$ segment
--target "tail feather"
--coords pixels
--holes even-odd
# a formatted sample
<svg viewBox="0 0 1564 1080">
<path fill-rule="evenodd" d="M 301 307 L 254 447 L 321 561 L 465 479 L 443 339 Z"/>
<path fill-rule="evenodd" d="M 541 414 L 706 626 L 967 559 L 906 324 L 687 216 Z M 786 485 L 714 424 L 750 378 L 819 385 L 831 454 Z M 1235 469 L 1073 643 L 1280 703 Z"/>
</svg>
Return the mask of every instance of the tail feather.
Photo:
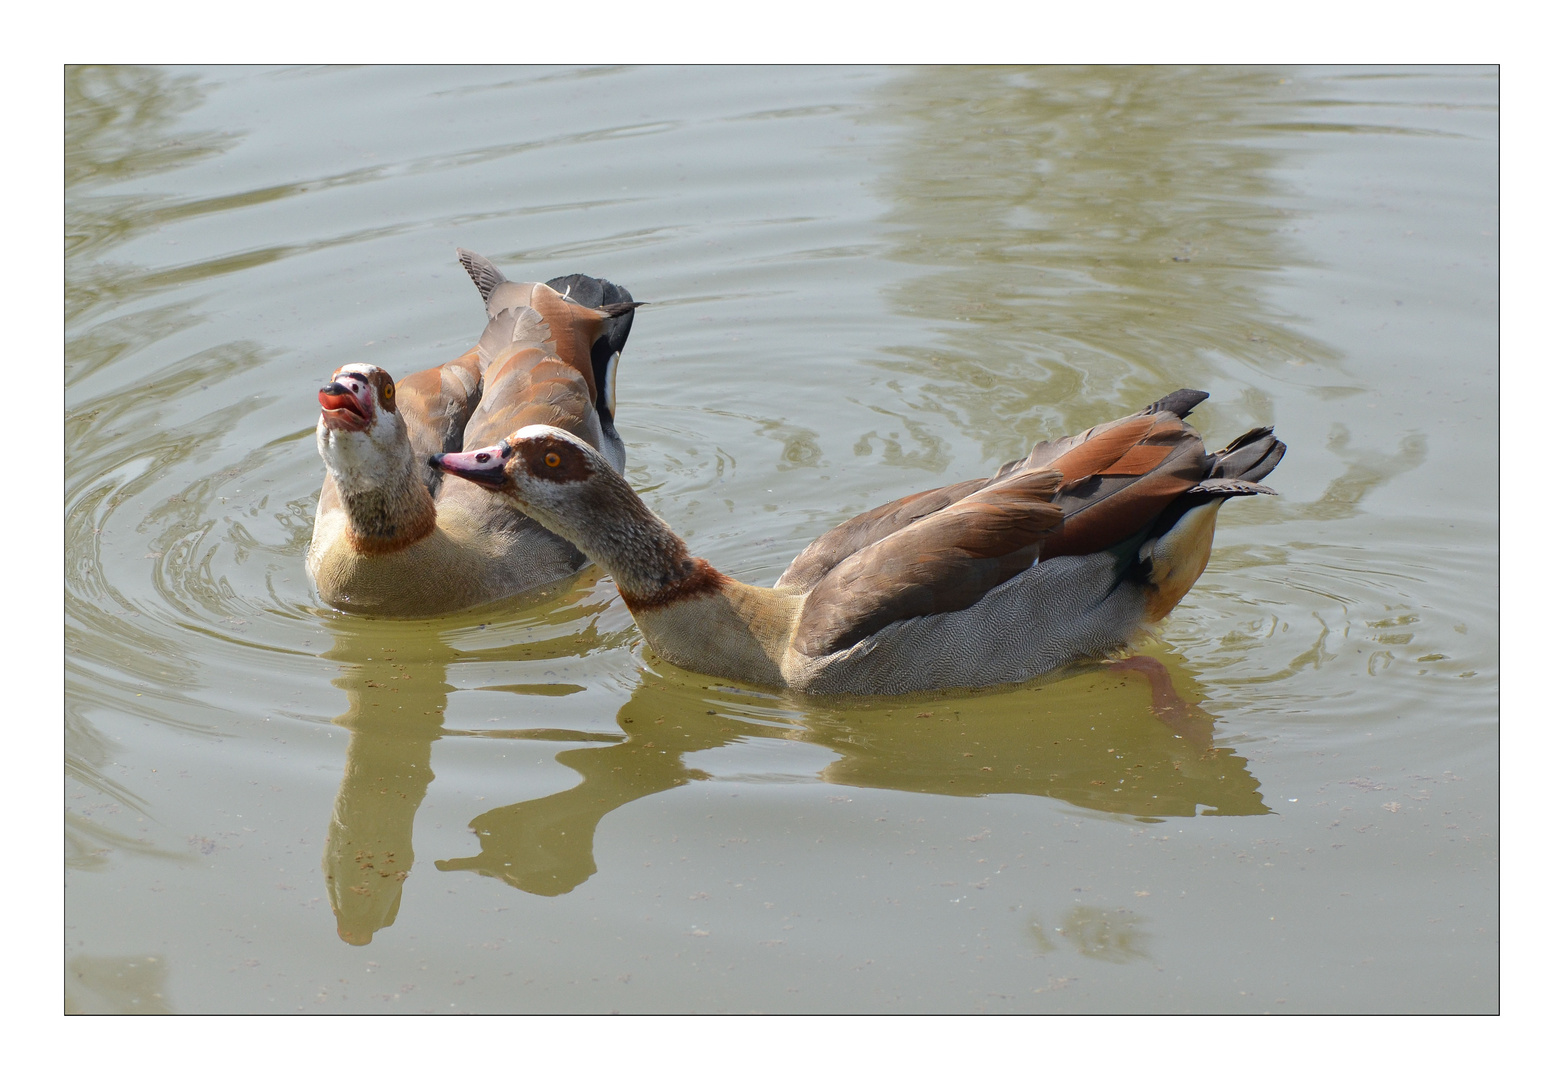
<svg viewBox="0 0 1564 1080">
<path fill-rule="evenodd" d="M 1210 396 L 1207 392 L 1190 389 L 1180 389 L 1158 400 L 1141 411 L 1146 414 L 1153 414 L 1159 412 L 1171 412 L 1183 420 L 1197 406 Z"/>
<path fill-rule="evenodd" d="M 1212 477 L 1192 487 L 1186 495 L 1219 495 L 1224 498 L 1228 497 L 1260 494 L 1275 495 L 1276 491 L 1267 486 L 1247 480 Z"/>
<path fill-rule="evenodd" d="M 1257 481 L 1270 473 L 1285 454 L 1285 445 L 1275 438 L 1270 427 L 1253 428 L 1208 457 L 1209 469 L 1206 478 L 1172 501 L 1143 534 L 1145 538 L 1126 566 L 1126 575 L 1139 580 L 1147 590 L 1146 620 L 1155 621 L 1165 616 L 1184 597 L 1202 573 L 1209 558 L 1217 509 L 1229 498 L 1277 492 Z"/>
<path fill-rule="evenodd" d="M 1272 435 L 1273 428 L 1266 426 L 1252 429 L 1235 439 L 1226 447 L 1214 454 L 1209 478 L 1235 479 L 1256 483 L 1270 473 L 1281 460 L 1286 451 L 1286 445 Z"/>
<path fill-rule="evenodd" d="M 507 281 L 506 277 L 489 259 L 465 249 L 457 248 L 458 258 L 479 290 L 486 305 L 497 287 Z"/>
</svg>

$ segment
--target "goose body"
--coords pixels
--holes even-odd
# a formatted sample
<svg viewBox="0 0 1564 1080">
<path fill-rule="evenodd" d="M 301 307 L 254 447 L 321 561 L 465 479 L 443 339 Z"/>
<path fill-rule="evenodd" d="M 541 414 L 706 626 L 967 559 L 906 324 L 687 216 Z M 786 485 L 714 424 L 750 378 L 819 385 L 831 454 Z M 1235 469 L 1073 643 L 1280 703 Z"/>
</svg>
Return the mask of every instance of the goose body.
<svg viewBox="0 0 1564 1080">
<path fill-rule="evenodd" d="M 484 446 L 527 424 L 548 424 L 576 438 L 616 474 L 625 464 L 624 446 L 614 426 L 614 374 L 634 317 L 630 293 L 606 281 L 575 274 L 543 283 L 511 282 L 484 257 L 460 250 L 458 255 L 486 301 L 489 322 L 476 346 L 451 362 L 394 381 L 384 369 L 370 364 L 344 364 L 319 393 L 322 412 L 317 425 L 317 448 L 327 467 L 307 559 L 307 569 L 323 602 L 347 611 L 393 615 L 424 615 L 456 610 L 532 589 L 573 573 L 587 561 L 581 551 L 494 493 L 467 483 L 448 483 L 443 473 L 428 466 L 429 455 Z"/>
<path fill-rule="evenodd" d="M 610 573 L 652 650 L 679 666 L 729 679 L 814 693 L 893 694 L 1024 681 L 1073 661 L 1109 655 L 1176 606 L 1206 567 L 1218 508 L 1229 497 L 1273 493 L 1260 483 L 1286 452 L 1269 427 L 1251 430 L 1213 454 L 1183 419 L 1207 394 L 1183 389 L 1132 415 L 1045 443 L 987 477 L 922 492 L 863 513 L 827 533 L 800 553 L 771 589 L 739 583 L 689 553 L 683 541 L 649 510 L 602 454 L 573 434 L 545 426 L 524 427 L 491 448 L 432 457 L 430 465 L 489 489 L 577 545 Z"/>
</svg>

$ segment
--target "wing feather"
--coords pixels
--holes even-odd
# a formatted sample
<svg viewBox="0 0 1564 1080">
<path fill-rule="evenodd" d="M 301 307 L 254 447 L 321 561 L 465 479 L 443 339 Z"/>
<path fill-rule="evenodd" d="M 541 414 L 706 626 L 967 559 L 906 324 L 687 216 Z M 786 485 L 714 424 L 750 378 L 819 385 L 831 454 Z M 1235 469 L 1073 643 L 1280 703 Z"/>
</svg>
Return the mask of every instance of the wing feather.
<svg viewBox="0 0 1564 1080">
<path fill-rule="evenodd" d="M 461 450 L 464 430 L 479 403 L 482 389 L 478 351 L 474 349 L 447 364 L 409 375 L 396 384 L 397 410 L 403 418 L 416 461 L 423 462 L 432 454 Z M 439 488 L 443 475 L 424 466 L 424 481 L 432 493 Z"/>
<path fill-rule="evenodd" d="M 1158 445 L 1158 461 L 1138 473 L 1119 472 L 1119 463 L 1144 448 L 1138 447 L 1122 456 L 1107 471 L 1081 479 L 1056 499 L 1064 516 L 1062 524 L 1045 542 L 1041 558 L 1090 553 L 1110 548 L 1154 523 L 1164 508 L 1206 477 L 1209 459 L 1199 435 L 1186 427 L 1172 445 Z M 1142 464 L 1149 463 L 1151 455 L 1142 457 Z"/>
<path fill-rule="evenodd" d="M 795 558 L 776 583 L 775 587 L 803 592 L 811 588 L 832 569 L 848 557 L 901 529 L 952 504 L 991 482 L 983 478 L 913 494 L 860 514 L 835 527 L 817 539 Z"/>
<path fill-rule="evenodd" d="M 596 445 L 601 444 L 601 434 L 586 383 L 579 371 L 538 347 L 530 347 L 512 353 L 489 368 L 483 400 L 467 425 L 462 449 L 473 450 L 496 443 L 520 428 L 536 423 L 560 427 Z"/>
<path fill-rule="evenodd" d="M 1154 535 L 1188 506 L 1238 495 L 1269 493 L 1258 481 L 1273 468 L 1286 450 L 1266 428 L 1249 431 L 1215 454 L 1207 454 L 1201 436 L 1182 419 L 1207 396 L 1201 391 L 1179 390 L 1135 414 L 1098 425 L 1079 434 L 1037 444 L 1025 458 L 1003 464 L 992 477 L 919 493 L 861 514 L 824 535 L 796 558 L 776 586 L 807 592 L 793 646 L 810 657 L 846 649 L 896 620 L 966 608 L 1037 560 L 1103 551 L 1139 536 Z"/>
<path fill-rule="evenodd" d="M 894 621 L 965 608 L 1035 562 L 1040 539 L 1062 519 L 1059 509 L 1050 502 L 1062 479 L 1056 471 L 1038 469 L 991 483 L 850 554 L 824 575 L 805 600 L 792 646 L 807 656 L 822 656 L 847 648 Z"/>
</svg>

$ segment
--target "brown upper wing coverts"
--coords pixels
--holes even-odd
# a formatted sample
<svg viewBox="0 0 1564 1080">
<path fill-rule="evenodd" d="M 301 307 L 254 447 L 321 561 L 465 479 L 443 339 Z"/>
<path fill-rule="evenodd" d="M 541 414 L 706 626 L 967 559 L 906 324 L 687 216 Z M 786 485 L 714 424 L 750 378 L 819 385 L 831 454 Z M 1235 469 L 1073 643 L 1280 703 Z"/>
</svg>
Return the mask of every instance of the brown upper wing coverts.
<svg viewBox="0 0 1564 1080">
<path fill-rule="evenodd" d="M 776 587 L 809 592 L 793 646 L 811 657 L 842 650 L 898 619 L 963 609 L 1040 559 L 1103 551 L 1149 528 L 1172 502 L 1206 480 L 1222 457 L 1207 454 L 1200 436 L 1181 418 L 1207 395 L 1196 391 L 1178 391 L 1138 414 L 1096 426 L 1078 435 L 1038 444 L 1026 458 L 1002 466 L 991 479 L 970 481 L 913 495 L 862 514 L 827 533 L 799 555 L 778 581 Z"/>
<path fill-rule="evenodd" d="M 1061 520 L 1061 511 L 1047 500 L 1059 489 L 1059 473 L 1040 469 L 989 484 L 842 559 L 810 592 L 793 639 L 794 647 L 805 655 L 820 656 L 844 649 L 896 620 L 968 607 L 996 586 L 1036 562 L 1038 541 Z"/>
</svg>

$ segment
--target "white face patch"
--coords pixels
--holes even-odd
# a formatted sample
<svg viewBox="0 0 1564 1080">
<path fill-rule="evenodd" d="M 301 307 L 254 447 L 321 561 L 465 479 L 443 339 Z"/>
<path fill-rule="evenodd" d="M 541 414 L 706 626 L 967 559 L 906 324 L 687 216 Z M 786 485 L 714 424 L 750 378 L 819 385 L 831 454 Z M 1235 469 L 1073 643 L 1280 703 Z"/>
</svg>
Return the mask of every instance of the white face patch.
<svg viewBox="0 0 1564 1080">
<path fill-rule="evenodd" d="M 399 416 L 382 408 L 374 391 L 371 376 L 382 370 L 374 365 L 356 363 L 341 366 L 334 374 L 334 380 L 353 390 L 355 398 L 364 405 L 371 419 L 365 431 L 354 431 L 328 427 L 323 415 L 317 426 L 317 449 L 342 490 L 348 492 L 368 490 L 382 486 L 389 479 L 405 472 L 411 459 L 411 449 L 404 424 Z"/>
<path fill-rule="evenodd" d="M 540 436 L 548 436 L 573 443 L 591 455 L 597 455 L 597 451 L 586 441 L 563 429 L 543 424 L 527 425 L 515 431 L 508 441 L 514 447 L 518 447 L 521 441 Z"/>
</svg>

